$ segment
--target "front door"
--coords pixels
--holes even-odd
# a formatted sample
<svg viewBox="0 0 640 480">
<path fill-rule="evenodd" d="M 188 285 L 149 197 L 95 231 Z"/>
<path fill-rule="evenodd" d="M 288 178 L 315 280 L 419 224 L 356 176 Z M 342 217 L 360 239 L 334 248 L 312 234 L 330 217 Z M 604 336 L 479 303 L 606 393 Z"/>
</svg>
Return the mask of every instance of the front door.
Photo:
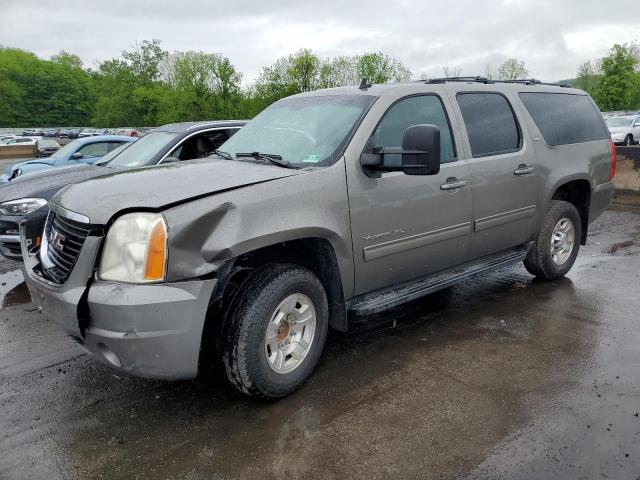
<svg viewBox="0 0 640 480">
<path fill-rule="evenodd" d="M 391 104 L 380 121 L 373 129 L 366 148 L 374 146 L 401 147 L 404 131 L 411 126 L 421 124 L 435 124 L 441 129 L 442 166 L 439 174 L 428 176 L 412 176 L 399 172 L 382 173 L 380 178 L 370 178 L 363 171 L 354 157 L 349 163 L 348 182 L 355 269 L 355 295 L 361 294 L 432 273 L 457 264 L 462 261 L 471 230 L 471 210 L 472 192 L 469 184 L 469 167 L 467 162 L 458 158 L 453 135 L 442 97 L 434 94 L 421 94 L 402 98 Z M 385 164 L 401 164 L 401 155 L 385 155 Z"/>
</svg>

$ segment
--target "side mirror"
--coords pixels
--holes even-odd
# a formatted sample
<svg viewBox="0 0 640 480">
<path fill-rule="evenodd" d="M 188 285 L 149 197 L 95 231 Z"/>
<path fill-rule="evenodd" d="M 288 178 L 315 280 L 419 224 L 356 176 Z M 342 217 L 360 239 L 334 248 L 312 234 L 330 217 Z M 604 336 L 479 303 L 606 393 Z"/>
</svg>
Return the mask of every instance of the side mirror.
<svg viewBox="0 0 640 480">
<path fill-rule="evenodd" d="M 441 149 L 440 144 L 440 129 L 435 125 L 423 124 L 409 127 L 404 131 L 402 148 L 393 147 L 371 146 L 361 155 L 360 163 L 366 175 L 373 178 L 379 178 L 382 171 L 401 171 L 408 175 L 436 175 L 440 170 Z M 385 164 L 384 155 L 402 155 L 401 165 L 393 165 Z"/>
<path fill-rule="evenodd" d="M 71 155 L 71 159 L 79 159 L 83 158 L 83 154 L 79 152 L 77 152 Z"/>
<path fill-rule="evenodd" d="M 438 126 L 424 124 L 410 127 L 405 130 L 403 140 L 402 169 L 405 174 L 410 175 L 434 175 L 440 172 L 441 149 L 440 144 L 440 130 Z"/>
</svg>

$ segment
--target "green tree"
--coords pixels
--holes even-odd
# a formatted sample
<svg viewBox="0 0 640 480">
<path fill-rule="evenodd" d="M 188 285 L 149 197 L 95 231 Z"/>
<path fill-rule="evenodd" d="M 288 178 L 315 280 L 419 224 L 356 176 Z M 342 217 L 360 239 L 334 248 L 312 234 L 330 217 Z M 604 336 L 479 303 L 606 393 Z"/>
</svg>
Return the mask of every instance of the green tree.
<svg viewBox="0 0 640 480">
<path fill-rule="evenodd" d="M 526 78 L 529 74 L 524 62 L 515 58 L 509 58 L 499 67 L 497 73 L 498 79 L 503 80 L 513 80 L 522 79 Z"/>
<path fill-rule="evenodd" d="M 370 82 L 379 84 L 383 83 L 407 81 L 411 78 L 411 71 L 399 61 L 392 58 L 387 55 L 380 52 L 362 54 L 355 57 L 357 75 L 360 79 L 365 78 Z"/>
<path fill-rule="evenodd" d="M 159 40 L 144 41 L 135 45 L 131 51 L 123 51 L 121 58 L 112 59 L 102 62 L 94 76 L 97 101 L 92 123 L 101 126 L 151 126 L 157 124 L 157 116 L 160 110 L 161 97 L 157 95 L 162 85 L 161 73 L 162 65 L 169 53 L 161 49 Z"/>
<path fill-rule="evenodd" d="M 572 81 L 572 85 L 575 87 L 583 90 L 592 95 L 601 79 L 600 68 L 590 61 L 586 61 L 579 66 L 578 74 L 575 80 Z"/>
<path fill-rule="evenodd" d="M 621 45 L 615 44 L 610 51 L 609 55 L 603 58 L 601 64 L 601 77 L 593 91 L 594 99 L 602 111 L 609 111 L 633 109 L 639 106 L 640 94 L 640 78 L 637 70 L 639 65 L 638 48 L 636 43 Z"/>
<path fill-rule="evenodd" d="M 88 124 L 94 102 L 89 75 L 83 70 L 63 62 L 42 60 L 33 54 L 16 49 L 0 48 L 0 126 L 59 126 Z"/>
<path fill-rule="evenodd" d="M 73 68 L 82 69 L 83 65 L 82 61 L 79 56 L 67 52 L 61 49 L 58 54 L 52 56 L 51 61 Z"/>
</svg>

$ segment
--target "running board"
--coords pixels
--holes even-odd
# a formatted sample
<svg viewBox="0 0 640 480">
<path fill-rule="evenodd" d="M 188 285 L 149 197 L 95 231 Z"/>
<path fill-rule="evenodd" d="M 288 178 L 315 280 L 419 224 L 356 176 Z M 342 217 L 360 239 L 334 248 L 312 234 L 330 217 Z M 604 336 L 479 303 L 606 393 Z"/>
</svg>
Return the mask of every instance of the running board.
<svg viewBox="0 0 640 480">
<path fill-rule="evenodd" d="M 531 244 L 526 244 L 519 247 L 488 256 L 478 260 L 451 268 L 418 280 L 403 283 L 354 298 L 351 303 L 349 309 L 359 315 L 365 315 L 377 313 L 443 289 L 458 283 L 472 276 L 486 271 L 500 268 L 523 260 L 526 256 Z"/>
</svg>

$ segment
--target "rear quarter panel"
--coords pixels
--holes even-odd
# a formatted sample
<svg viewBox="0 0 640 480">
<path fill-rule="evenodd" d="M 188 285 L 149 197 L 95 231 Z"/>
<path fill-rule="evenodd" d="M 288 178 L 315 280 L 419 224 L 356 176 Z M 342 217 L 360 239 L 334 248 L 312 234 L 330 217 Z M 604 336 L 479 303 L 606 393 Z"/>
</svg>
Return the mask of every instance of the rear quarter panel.
<svg viewBox="0 0 640 480">
<path fill-rule="evenodd" d="M 539 204 L 544 208 L 538 209 L 537 218 L 538 231 L 543 221 L 546 208 L 558 188 L 571 181 L 582 180 L 589 182 L 592 192 L 600 185 L 609 182 L 610 160 L 610 144 L 608 140 L 601 140 L 567 145 L 549 146 L 526 108 L 516 94 L 512 98 L 518 105 L 517 110 L 522 122 L 526 124 L 526 129 L 531 137 L 530 141 L 534 148 L 536 165 L 536 170 L 541 174 L 542 184 L 539 194 Z M 570 89 L 566 93 L 583 93 L 576 90 Z M 522 89 L 523 92 L 531 91 Z M 602 120 L 605 129 L 604 120 Z"/>
</svg>

